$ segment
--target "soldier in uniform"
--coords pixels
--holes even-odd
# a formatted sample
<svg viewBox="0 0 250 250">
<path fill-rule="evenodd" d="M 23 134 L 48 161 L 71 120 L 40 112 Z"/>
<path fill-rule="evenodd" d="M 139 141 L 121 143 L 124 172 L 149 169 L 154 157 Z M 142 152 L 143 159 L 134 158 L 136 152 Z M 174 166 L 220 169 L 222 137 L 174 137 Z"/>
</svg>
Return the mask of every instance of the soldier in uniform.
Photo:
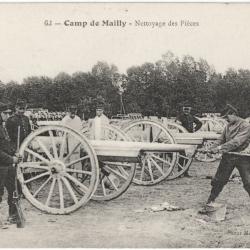
<svg viewBox="0 0 250 250">
<path fill-rule="evenodd" d="M 76 115 L 77 111 L 77 106 L 72 104 L 72 105 L 69 106 L 68 111 L 68 115 L 67 115 L 63 118 L 61 122 L 65 125 L 68 126 L 77 131 L 81 131 L 82 127 L 82 123 L 80 117 Z"/>
<path fill-rule="evenodd" d="M 176 117 L 176 121 L 181 123 L 181 124 L 187 131 L 191 133 L 195 132 L 200 129 L 202 125 L 201 121 L 191 114 L 191 107 L 183 107 L 182 112 L 181 114 Z"/>
<path fill-rule="evenodd" d="M 109 120 L 107 116 L 104 113 L 104 104 L 100 103 L 101 104 L 97 104 L 96 111 L 96 116 L 92 121 L 90 125 L 91 137 L 94 139 L 99 139 L 97 140 L 104 139 L 105 135 L 104 132 L 106 131 L 103 131 L 102 126 L 108 125 L 109 124 Z"/>
<path fill-rule="evenodd" d="M 182 108 L 182 113 L 177 116 L 176 118 L 176 122 L 181 124 L 189 133 L 191 133 L 195 132 L 201 128 L 202 124 L 200 120 L 191 114 L 191 107 L 187 107 L 187 106 Z M 189 168 L 188 168 L 183 175 L 185 177 L 191 177 L 188 171 L 189 171 Z M 184 161 L 184 158 L 183 159 Z"/>
<path fill-rule="evenodd" d="M 26 102 L 22 100 L 18 100 L 15 106 L 15 113 L 13 116 L 9 117 L 6 123 L 6 127 L 11 141 L 15 148 L 15 150 L 17 146 L 18 128 L 20 125 L 20 145 L 26 137 L 31 133 L 31 126 L 28 117 L 24 115 L 26 108 Z"/>
<path fill-rule="evenodd" d="M 250 124 L 243 119 L 239 117 L 237 109 L 228 103 L 222 115 L 228 122 L 228 124 L 225 128 L 221 136 L 211 149 L 210 148 L 211 153 L 222 153 L 222 158 L 219 165 L 216 173 L 211 183 L 212 187 L 209 198 L 208 197 L 207 205 L 199 212 L 205 213 L 211 208 L 213 209 L 214 202 L 224 187 L 227 183 L 235 167 L 237 168 L 239 172 L 242 179 L 244 188 L 250 196 L 250 155 L 248 151 L 249 147 L 250 139 Z M 230 154 L 229 152 L 234 152 Z"/>
<path fill-rule="evenodd" d="M 17 164 L 21 158 L 17 155 L 15 155 L 15 149 L 10 141 L 10 139 L 7 131 L 5 125 L 5 123 L 7 119 L 9 114 L 9 110 L 6 104 L 0 102 L 0 156 L 0 204 L 2 201 L 2 197 L 4 193 L 4 186 L 7 190 L 8 194 L 8 198 L 9 214 L 8 221 L 11 223 L 16 223 L 16 209 L 14 204 L 13 203 L 13 193 L 15 190 L 15 169 L 12 164 Z"/>
</svg>

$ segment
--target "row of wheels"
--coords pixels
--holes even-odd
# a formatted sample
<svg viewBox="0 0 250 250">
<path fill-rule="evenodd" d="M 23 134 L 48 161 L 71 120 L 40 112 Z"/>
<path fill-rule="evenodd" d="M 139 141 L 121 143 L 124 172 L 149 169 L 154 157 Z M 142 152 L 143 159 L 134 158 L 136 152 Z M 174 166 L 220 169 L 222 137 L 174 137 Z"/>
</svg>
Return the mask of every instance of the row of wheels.
<svg viewBox="0 0 250 250">
<path fill-rule="evenodd" d="M 54 214 L 64 214 L 72 212 L 84 205 L 91 199 L 98 200 L 110 200 L 116 198 L 126 191 L 132 181 L 139 185 L 153 185 L 158 183 L 165 179 L 173 179 L 183 174 L 191 164 L 193 157 L 187 155 L 185 151 L 179 153 L 145 152 L 138 163 L 110 161 L 101 161 L 96 153 L 90 142 L 91 134 L 87 127 L 81 134 L 67 127 L 57 125 L 55 126 L 51 125 L 40 128 L 32 133 L 25 139 L 20 148 L 20 153 L 23 157 L 23 161 L 19 165 L 17 170 L 18 178 L 21 184 L 23 193 L 25 196 L 34 206 L 43 211 Z M 167 128 L 156 122 L 146 120 L 144 121 L 137 121 L 127 125 L 123 131 L 113 126 L 104 126 L 101 140 L 124 141 L 152 142 L 172 144 L 176 142 L 170 131 L 180 132 L 186 132 L 182 127 L 172 123 L 168 123 Z"/>
</svg>

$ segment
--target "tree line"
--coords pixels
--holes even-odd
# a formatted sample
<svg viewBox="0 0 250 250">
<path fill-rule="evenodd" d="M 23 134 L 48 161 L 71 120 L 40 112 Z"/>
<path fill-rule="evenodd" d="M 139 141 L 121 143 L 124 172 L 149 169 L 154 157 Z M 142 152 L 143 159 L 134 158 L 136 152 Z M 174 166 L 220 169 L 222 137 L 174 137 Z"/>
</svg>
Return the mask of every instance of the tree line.
<svg viewBox="0 0 250 250">
<path fill-rule="evenodd" d="M 246 117 L 250 117 L 250 70 L 246 69 L 241 69 L 237 70 L 230 68 L 224 73 L 217 73 L 213 67 L 206 60 L 202 59 L 196 60 L 190 55 L 184 56 L 180 59 L 169 51 L 161 57 L 161 59 L 153 63 L 147 62 L 138 66 L 132 66 L 128 69 L 126 74 L 120 74 L 117 67 L 104 62 L 98 62 L 92 68 L 91 72 L 76 72 L 71 75 L 63 72 L 59 73 L 56 77 L 52 78 L 45 76 L 32 76 L 25 78 L 21 84 L 13 81 L 6 83 L 0 82 L 0 98 L 15 103 L 17 99 L 26 99 L 30 107 L 40 107 L 48 109 L 51 111 L 64 111 L 69 104 L 78 104 L 80 110 L 84 113 L 86 118 L 95 116 L 95 108 L 98 103 L 102 102 L 104 106 L 106 114 L 109 116 L 115 115 L 121 111 L 121 97 L 123 101 L 126 113 L 137 112 L 144 114 L 142 115 L 174 116 L 178 113 L 182 106 L 189 105 L 193 107 L 194 113 L 199 114 L 206 112 L 220 112 L 226 103 L 230 103 L 238 108 L 242 116 Z"/>
</svg>

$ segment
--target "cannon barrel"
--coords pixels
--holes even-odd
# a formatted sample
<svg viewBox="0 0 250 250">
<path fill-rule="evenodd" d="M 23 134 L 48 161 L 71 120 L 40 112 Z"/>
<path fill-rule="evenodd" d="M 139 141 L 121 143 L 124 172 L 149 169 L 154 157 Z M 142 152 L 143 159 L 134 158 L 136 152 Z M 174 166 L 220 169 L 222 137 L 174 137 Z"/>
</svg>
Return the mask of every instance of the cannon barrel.
<svg viewBox="0 0 250 250">
<path fill-rule="evenodd" d="M 175 152 L 181 152 L 190 149 L 190 145 L 170 144 L 161 143 L 139 142 L 116 141 L 93 140 L 91 140 L 90 143 L 93 147 L 99 159 L 100 158 L 105 158 L 105 159 L 109 158 L 114 160 L 114 158 L 118 160 L 137 162 L 137 158 L 144 152 L 162 152 L 166 153 Z"/>
<path fill-rule="evenodd" d="M 172 133 L 175 139 L 178 144 L 195 145 L 201 145 L 204 141 L 205 140 L 217 140 L 220 136 L 220 134 L 213 132 L 198 132 L 194 133 Z"/>
</svg>

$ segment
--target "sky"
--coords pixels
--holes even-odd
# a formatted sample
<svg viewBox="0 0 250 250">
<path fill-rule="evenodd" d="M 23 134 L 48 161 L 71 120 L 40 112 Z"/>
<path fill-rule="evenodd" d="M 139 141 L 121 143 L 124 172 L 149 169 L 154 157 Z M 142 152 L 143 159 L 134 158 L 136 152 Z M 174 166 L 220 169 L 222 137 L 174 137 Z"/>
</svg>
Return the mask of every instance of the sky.
<svg viewBox="0 0 250 250">
<path fill-rule="evenodd" d="M 55 77 L 59 72 L 73 73 L 79 71 L 88 72 L 99 61 L 105 61 L 110 64 L 115 64 L 118 68 L 120 73 L 125 73 L 128 68 L 135 65 L 140 65 L 146 62 L 157 62 L 166 51 L 171 51 L 180 58 L 186 55 L 191 55 L 197 60 L 202 57 L 219 72 L 224 73 L 229 67 L 250 69 L 250 3 L 234 3 L 229 4 L 215 3 L 93 3 L 0 3 L 0 80 L 5 83 L 13 80 L 21 83 L 24 78 L 31 76 L 44 76 Z M 100 23 L 97 27 L 89 25 L 93 21 Z M 152 27 L 152 23 L 157 23 L 163 26 Z M 126 22 L 125 27 L 121 26 L 122 22 Z M 77 26 L 68 25 L 77 22 Z M 47 19 L 48 23 L 53 25 L 45 25 Z M 106 25 L 102 26 L 104 20 Z M 144 22 L 144 25 L 137 25 Z"/>
</svg>

